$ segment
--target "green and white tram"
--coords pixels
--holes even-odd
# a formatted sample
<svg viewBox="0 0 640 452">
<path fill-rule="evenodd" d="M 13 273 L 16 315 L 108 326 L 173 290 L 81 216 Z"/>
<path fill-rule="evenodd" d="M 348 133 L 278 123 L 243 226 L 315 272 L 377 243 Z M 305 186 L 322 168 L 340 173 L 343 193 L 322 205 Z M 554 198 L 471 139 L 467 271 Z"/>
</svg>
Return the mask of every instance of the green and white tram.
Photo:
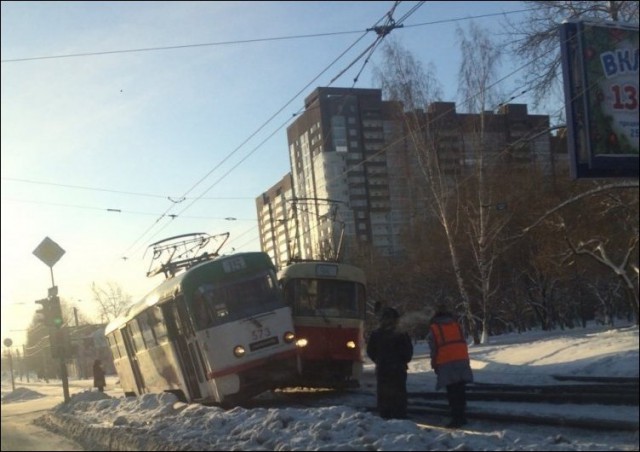
<svg viewBox="0 0 640 452">
<path fill-rule="evenodd" d="M 248 252 L 202 261 L 180 273 L 171 276 L 141 300 L 128 308 L 125 313 L 111 322 L 105 330 L 121 385 L 126 395 L 131 396 L 147 393 L 170 392 L 187 402 L 233 404 L 254 396 L 264 391 L 283 386 L 298 374 L 297 355 L 291 309 L 285 305 L 276 277 L 275 267 L 267 254 L 260 252 Z"/>
</svg>

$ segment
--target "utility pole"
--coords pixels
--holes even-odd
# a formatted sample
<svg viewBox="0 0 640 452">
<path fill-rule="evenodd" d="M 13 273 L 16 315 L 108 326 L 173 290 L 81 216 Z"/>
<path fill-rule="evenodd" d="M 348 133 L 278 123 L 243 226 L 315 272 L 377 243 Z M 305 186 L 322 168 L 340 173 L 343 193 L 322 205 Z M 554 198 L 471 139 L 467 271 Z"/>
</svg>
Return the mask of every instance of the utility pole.
<svg viewBox="0 0 640 452">
<path fill-rule="evenodd" d="M 14 378 L 13 363 L 11 351 L 11 348 L 10 348 L 13 343 L 12 339 L 8 338 L 6 338 L 3 343 L 7 348 L 8 357 L 9 361 L 11 376 L 12 391 L 15 391 L 15 383 Z"/>
<path fill-rule="evenodd" d="M 23 349 L 23 362 L 26 375 L 27 383 L 29 383 L 30 382 L 29 377 L 30 370 L 26 358 L 26 348 L 25 344 L 22 345 Z"/>
</svg>

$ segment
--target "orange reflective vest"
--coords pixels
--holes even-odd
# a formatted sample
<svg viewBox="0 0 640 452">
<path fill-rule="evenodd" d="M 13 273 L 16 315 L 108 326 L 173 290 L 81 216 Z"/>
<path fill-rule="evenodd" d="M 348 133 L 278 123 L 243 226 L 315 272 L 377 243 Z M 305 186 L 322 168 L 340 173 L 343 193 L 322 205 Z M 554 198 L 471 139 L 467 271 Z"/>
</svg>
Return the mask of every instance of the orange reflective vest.
<svg viewBox="0 0 640 452">
<path fill-rule="evenodd" d="M 437 366 L 453 361 L 468 360 L 469 358 L 467 344 L 460 326 L 458 322 L 453 321 L 446 323 L 435 323 L 431 325 L 430 330 L 433 337 L 436 348 L 436 354 L 434 364 Z"/>
</svg>

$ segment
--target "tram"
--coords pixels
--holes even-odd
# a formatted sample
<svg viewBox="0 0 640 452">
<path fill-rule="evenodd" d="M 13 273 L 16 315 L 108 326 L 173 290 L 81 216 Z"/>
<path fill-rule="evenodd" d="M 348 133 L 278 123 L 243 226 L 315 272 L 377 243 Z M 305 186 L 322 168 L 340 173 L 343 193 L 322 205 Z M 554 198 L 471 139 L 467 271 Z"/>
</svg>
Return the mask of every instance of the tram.
<svg viewBox="0 0 640 452">
<path fill-rule="evenodd" d="M 141 300 L 134 304 L 106 327 L 105 332 L 125 396 L 133 396 L 148 393 L 173 392 L 181 401 L 234 405 L 265 391 L 284 386 L 296 376 L 299 370 L 291 308 L 285 305 L 276 277 L 276 270 L 269 256 L 261 252 L 246 252 L 221 257 L 204 254 L 199 257 L 166 262 L 159 267 L 168 278 Z"/>
<path fill-rule="evenodd" d="M 359 386 L 363 367 L 365 313 L 366 305 L 366 280 L 364 272 L 360 268 L 343 263 L 320 261 L 301 261 L 292 263 L 278 271 L 278 279 L 282 285 L 286 305 L 291 307 L 301 363 L 301 372 L 297 386 L 341 389 Z"/>
</svg>

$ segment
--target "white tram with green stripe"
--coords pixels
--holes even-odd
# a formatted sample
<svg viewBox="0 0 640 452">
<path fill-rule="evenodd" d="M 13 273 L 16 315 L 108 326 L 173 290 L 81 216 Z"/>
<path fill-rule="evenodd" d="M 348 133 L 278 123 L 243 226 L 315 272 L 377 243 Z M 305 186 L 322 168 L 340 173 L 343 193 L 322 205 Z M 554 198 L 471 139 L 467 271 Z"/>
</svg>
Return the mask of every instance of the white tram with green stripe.
<svg viewBox="0 0 640 452">
<path fill-rule="evenodd" d="M 170 392 L 187 402 L 234 404 L 270 389 L 285 386 L 298 374 L 297 355 L 291 309 L 285 305 L 276 277 L 275 267 L 267 254 L 260 252 L 248 252 L 204 260 L 167 279 L 154 290 L 109 324 L 105 330 L 122 388 L 128 397 L 147 393 Z"/>
</svg>

